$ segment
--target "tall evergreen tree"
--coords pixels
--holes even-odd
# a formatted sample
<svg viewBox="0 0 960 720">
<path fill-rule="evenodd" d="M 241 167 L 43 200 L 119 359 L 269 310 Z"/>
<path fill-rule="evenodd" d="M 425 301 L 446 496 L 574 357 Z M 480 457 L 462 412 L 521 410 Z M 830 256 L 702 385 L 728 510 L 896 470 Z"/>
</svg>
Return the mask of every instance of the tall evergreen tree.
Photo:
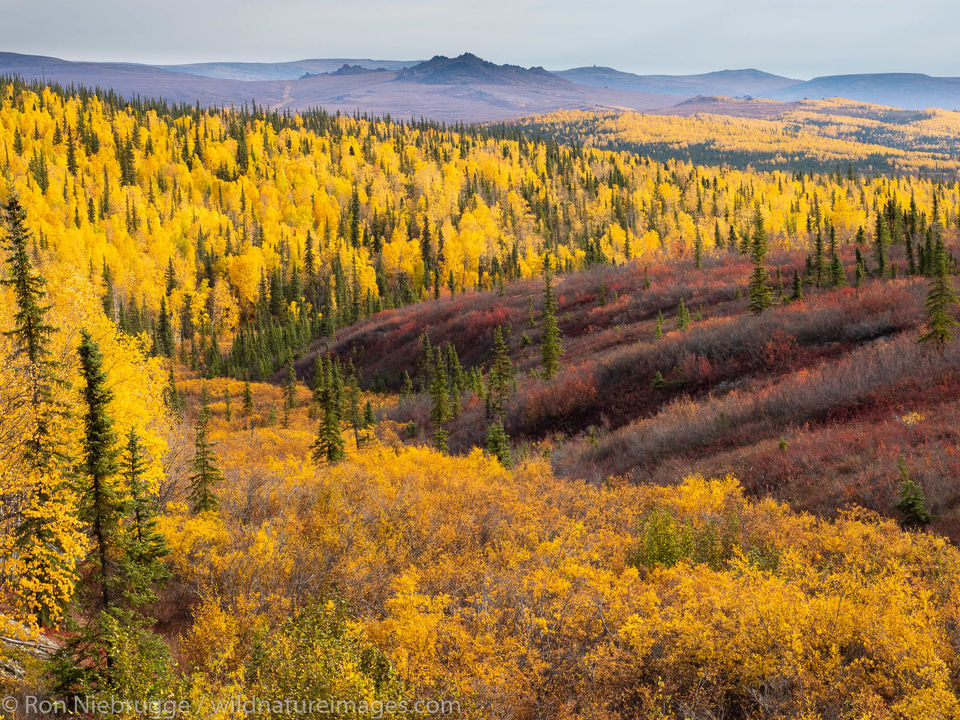
<svg viewBox="0 0 960 720">
<path fill-rule="evenodd" d="M 245 380 L 244 385 L 242 408 L 245 417 L 249 418 L 252 414 L 255 408 L 250 382 Z"/>
<path fill-rule="evenodd" d="M 766 233 L 763 218 L 759 207 L 755 209 L 754 226 L 754 233 L 752 241 L 751 253 L 754 264 L 754 269 L 750 276 L 749 289 L 749 303 L 750 311 L 754 314 L 759 314 L 772 305 L 771 293 L 768 286 L 769 275 L 764 263 L 768 249 Z"/>
<path fill-rule="evenodd" d="M 896 506 L 903 516 L 903 526 L 914 529 L 923 527 L 931 521 L 931 514 L 927 508 L 925 494 L 921 486 L 911 479 L 904 457 L 901 454 L 898 458 L 898 468 L 900 483 L 898 493 L 900 500 Z"/>
<path fill-rule="evenodd" d="M 26 212 L 12 191 L 2 209 L 9 274 L 1 282 L 12 289 L 16 304 L 12 330 L 5 333 L 11 340 L 14 352 L 7 360 L 22 376 L 26 392 L 27 424 L 22 436 L 21 454 L 24 484 L 19 493 L 19 503 L 12 502 L 14 546 L 18 554 L 17 577 L 25 610 L 36 617 L 41 625 L 56 624 L 61 617 L 63 604 L 75 579 L 79 526 L 73 494 L 66 480 L 70 460 L 64 454 L 59 424 L 66 418 L 66 407 L 56 398 L 55 390 L 61 383 L 58 364 L 53 358 L 49 345 L 55 328 L 48 322 L 45 281 L 32 265 L 30 256 L 31 234 L 26 224 Z"/>
<path fill-rule="evenodd" d="M 880 277 L 886 277 L 889 272 L 889 256 L 890 236 L 889 229 L 885 221 L 882 213 L 878 212 L 877 216 L 874 243 L 874 254 L 877 264 L 877 275 Z"/>
<path fill-rule="evenodd" d="M 83 395 L 85 405 L 82 470 L 80 484 L 80 518 L 88 528 L 92 543 L 90 562 L 91 568 L 91 583 L 97 594 L 101 610 L 108 611 L 116 600 L 114 593 L 114 564 L 118 548 L 122 544 L 121 523 L 124 513 L 124 493 L 119 484 L 119 451 L 112 419 L 109 414 L 109 405 L 112 400 L 112 393 L 107 386 L 107 376 L 103 369 L 103 358 L 98 345 L 87 331 L 82 330 L 79 351 L 81 369 L 85 384 Z"/>
<path fill-rule="evenodd" d="M 487 450 L 499 460 L 504 467 L 509 467 L 512 461 L 509 437 L 505 431 L 501 420 L 498 419 L 490 425 L 487 432 L 485 445 Z"/>
<path fill-rule="evenodd" d="M 143 477 L 146 466 L 145 452 L 136 430 L 131 428 L 127 435 L 127 440 L 121 459 L 121 472 L 126 485 L 129 525 L 126 535 L 126 560 L 122 572 L 125 593 L 135 606 L 145 605 L 155 600 L 155 588 L 170 576 L 162 560 L 170 552 L 164 537 L 157 528 L 158 515 L 155 498 L 149 493 Z"/>
<path fill-rule="evenodd" d="M 690 316 L 689 311 L 682 296 L 680 297 L 677 312 L 677 330 L 683 331 L 690 327 Z"/>
<path fill-rule="evenodd" d="M 504 338 L 503 328 L 498 326 L 494 329 L 493 340 L 493 357 L 488 376 L 489 391 L 487 395 L 487 417 L 493 417 L 502 418 L 505 403 L 509 396 L 514 380 L 514 375 L 508 347 Z"/>
<path fill-rule="evenodd" d="M 935 274 L 929 285 L 928 294 L 926 302 L 927 320 L 924 333 L 919 338 L 919 342 L 930 342 L 942 353 L 953 337 L 954 328 L 959 324 L 951 312 L 951 307 L 958 304 L 958 297 L 949 274 L 949 261 L 942 238 L 938 236 L 935 248 Z"/>
<path fill-rule="evenodd" d="M 214 450 L 215 445 L 208 437 L 210 415 L 205 387 L 201 395 L 201 405 L 195 431 L 195 452 L 192 466 L 193 472 L 190 477 L 188 500 L 194 514 L 217 510 L 219 502 L 215 489 L 223 480 Z"/>
<path fill-rule="evenodd" d="M 548 379 L 553 377 L 559 370 L 560 357 L 562 353 L 561 336 L 556 317 L 556 306 L 553 293 L 552 282 L 551 262 L 549 254 L 545 259 L 544 270 L 545 287 L 544 292 L 543 331 L 541 345 L 541 355 L 544 377 Z"/>
<path fill-rule="evenodd" d="M 447 451 L 447 432 L 442 425 L 453 416 L 449 405 L 447 375 L 444 360 L 439 347 L 437 347 L 435 365 L 429 390 L 432 399 L 431 418 L 435 429 L 434 435 L 438 448 L 442 451 Z"/>
<path fill-rule="evenodd" d="M 361 445 L 360 431 L 364 426 L 362 413 L 360 405 L 361 401 L 361 397 L 359 385 L 355 377 L 351 378 L 348 394 L 348 419 L 354 434 L 356 449 L 359 450 Z"/>
<path fill-rule="evenodd" d="M 803 283 L 800 275 L 799 270 L 795 269 L 793 279 L 792 285 L 791 300 L 796 301 L 803 299 Z"/>
<path fill-rule="evenodd" d="M 319 428 L 317 437 L 312 447 L 312 458 L 318 464 L 324 462 L 334 463 L 338 462 L 346 457 L 345 444 L 342 437 L 339 410 L 334 406 L 332 393 L 327 393 L 321 406 L 322 418 Z"/>
</svg>

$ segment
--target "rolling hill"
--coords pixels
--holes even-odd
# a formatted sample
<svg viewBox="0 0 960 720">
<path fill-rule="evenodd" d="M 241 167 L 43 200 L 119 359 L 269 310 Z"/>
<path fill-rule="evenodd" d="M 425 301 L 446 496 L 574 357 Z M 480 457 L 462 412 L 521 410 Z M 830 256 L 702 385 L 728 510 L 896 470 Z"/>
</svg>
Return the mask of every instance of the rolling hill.
<svg viewBox="0 0 960 720">
<path fill-rule="evenodd" d="M 782 112 L 771 101 L 795 102 L 804 99 L 845 98 L 855 101 L 912 109 L 960 107 L 960 79 L 906 74 L 837 75 L 804 81 L 752 69 L 726 70 L 694 75 L 639 75 L 597 66 L 556 71 L 492 63 L 467 52 L 455 58 L 437 56 L 425 61 L 336 58 L 270 63 L 218 62 L 155 66 L 132 63 L 73 62 L 50 57 L 0 53 L 0 72 L 29 79 L 112 89 L 124 96 L 161 97 L 176 102 L 208 106 L 239 105 L 252 101 L 276 110 L 300 110 L 319 106 L 331 111 L 362 112 L 403 117 L 427 117 L 435 120 L 476 122 L 506 120 L 559 110 L 636 110 L 666 114 L 716 113 L 758 117 Z"/>
<path fill-rule="evenodd" d="M 756 69 L 726 70 L 696 75 L 637 75 L 616 70 L 612 68 L 595 66 L 577 68 L 556 72 L 559 76 L 580 84 L 642 92 L 684 96 L 688 97 L 701 95 L 756 96 L 764 97 L 776 91 L 793 86 L 801 81 L 767 73 Z"/>
<path fill-rule="evenodd" d="M 403 117 L 424 117 L 445 121 L 483 121 L 512 119 L 520 116 L 571 108 L 584 110 L 621 109 L 649 110 L 676 104 L 682 97 L 594 87 L 574 83 L 539 68 L 530 69 L 491 63 L 467 53 L 453 59 L 441 56 L 408 67 L 386 61 L 307 61 L 281 64 L 273 69 L 243 64 L 214 64 L 167 68 L 133 64 L 73 62 L 52 58 L 0 53 L 0 73 L 18 75 L 24 78 L 113 89 L 124 96 L 160 96 L 174 102 L 211 106 L 248 104 L 251 100 L 271 109 L 296 111 L 320 106 L 329 111 L 360 112 Z"/>
</svg>

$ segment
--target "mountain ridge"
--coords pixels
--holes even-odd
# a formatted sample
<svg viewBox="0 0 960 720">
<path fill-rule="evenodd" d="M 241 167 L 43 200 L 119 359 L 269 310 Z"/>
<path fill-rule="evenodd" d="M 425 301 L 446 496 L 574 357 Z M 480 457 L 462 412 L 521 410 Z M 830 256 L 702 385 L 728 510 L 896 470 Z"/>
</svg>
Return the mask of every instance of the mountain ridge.
<svg viewBox="0 0 960 720">
<path fill-rule="evenodd" d="M 769 113 L 768 101 L 796 102 L 805 99 L 839 98 L 918 111 L 933 107 L 949 110 L 960 107 L 960 77 L 939 77 L 915 73 L 891 73 L 828 75 L 802 81 L 752 68 L 724 70 L 692 75 L 638 75 L 603 66 L 588 66 L 557 71 L 491 62 L 469 52 L 453 57 L 438 55 L 423 61 L 322 58 L 273 63 L 222 62 L 163 65 L 114 62 L 71 61 L 53 57 L 0 52 L 0 72 L 29 79 L 112 89 L 125 97 L 154 96 L 177 102 L 206 105 L 239 105 L 253 101 L 279 111 L 294 111 L 319 106 L 335 111 L 427 117 L 443 121 L 500 121 L 559 110 L 640 110 L 677 114 L 690 110 L 689 100 L 720 97 L 760 101 L 755 109 L 738 102 L 736 114 Z M 719 113 L 733 104 L 712 103 Z"/>
</svg>

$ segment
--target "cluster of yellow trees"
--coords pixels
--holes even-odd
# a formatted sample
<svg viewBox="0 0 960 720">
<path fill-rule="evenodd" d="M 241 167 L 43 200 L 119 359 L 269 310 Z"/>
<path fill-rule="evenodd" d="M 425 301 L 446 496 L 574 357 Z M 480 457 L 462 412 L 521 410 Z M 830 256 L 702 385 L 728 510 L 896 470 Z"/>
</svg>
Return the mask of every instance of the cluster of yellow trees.
<svg viewBox="0 0 960 720">
<path fill-rule="evenodd" d="M 852 167 L 865 174 L 926 172 L 951 177 L 960 167 L 960 148 L 956 140 L 960 127 L 960 113 L 945 110 L 907 111 L 841 99 L 807 100 L 789 104 L 724 98 L 716 100 L 717 108 L 707 107 L 691 116 L 670 116 L 635 113 L 594 113 L 569 110 L 519 121 L 551 136 L 582 142 L 591 147 L 632 150 L 655 157 L 685 157 L 702 164 L 726 163 L 764 168 L 785 167 L 809 170 Z"/>
<path fill-rule="evenodd" d="M 955 688 L 960 668 L 954 645 L 960 594 L 960 554 L 943 539 L 903 532 L 891 521 L 855 511 L 830 522 L 795 513 L 777 502 L 746 500 L 736 480 L 692 478 L 673 488 L 615 483 L 600 487 L 554 478 L 547 463 L 535 454 L 510 471 L 479 450 L 465 457 L 450 457 L 427 448 L 404 446 L 384 423 L 378 438 L 337 466 L 315 469 L 299 461 L 311 440 L 309 431 L 260 429 L 251 438 L 225 432 L 218 446 L 232 481 L 223 493 L 221 517 L 196 519 L 182 506 L 170 506 L 164 524 L 175 574 L 203 598 L 182 644 L 190 694 L 255 696 L 263 690 L 244 674 L 262 639 L 313 603 L 317 592 L 341 597 L 353 611 L 355 640 L 378 648 L 393 664 L 392 690 L 411 698 L 456 698 L 465 717 L 715 717 L 719 716 L 945 718 L 960 714 Z"/>
</svg>

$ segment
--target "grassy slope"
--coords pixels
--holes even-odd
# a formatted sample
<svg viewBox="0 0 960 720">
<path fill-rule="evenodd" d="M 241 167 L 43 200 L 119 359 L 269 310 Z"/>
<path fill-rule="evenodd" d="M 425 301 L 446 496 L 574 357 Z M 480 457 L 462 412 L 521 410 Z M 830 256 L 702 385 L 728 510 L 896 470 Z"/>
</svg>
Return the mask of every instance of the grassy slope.
<svg viewBox="0 0 960 720">
<path fill-rule="evenodd" d="M 925 279 L 868 280 L 861 289 L 807 289 L 803 302 L 784 304 L 756 318 L 746 312 L 745 291 L 750 264 L 735 254 L 710 260 L 698 271 L 688 263 L 649 268 L 650 287 L 644 290 L 642 265 L 605 267 L 560 278 L 557 287 L 564 352 L 562 372 L 548 383 L 535 376 L 539 361 L 540 325 L 529 323 L 531 298 L 535 321 L 540 316 L 542 284 L 532 280 L 508 286 L 502 294 L 467 294 L 384 313 L 338 334 L 333 352 L 352 359 L 368 383 L 377 373 L 395 390 L 405 369 L 414 375 L 419 334 L 427 330 L 433 343 L 454 342 L 465 367 L 488 365 L 493 327 L 509 324 L 512 359 L 519 373 L 518 391 L 507 407 L 506 428 L 518 445 L 548 444 L 557 473 L 597 481 L 614 475 L 669 484 L 696 470 L 708 475 L 734 471 L 749 491 L 791 501 L 795 506 L 829 515 L 850 503 L 893 514 L 898 484 L 897 458 L 902 452 L 915 479 L 926 489 L 937 529 L 957 538 L 959 493 L 951 480 L 960 473 L 955 418 L 960 386 L 960 349 L 955 344 L 942 357 L 915 342 L 923 317 Z M 482 444 L 488 422 L 483 403 L 468 391 L 460 416 L 449 424 L 451 449 L 457 453 Z M 422 440 L 430 435 L 428 396 L 423 392 L 389 412 L 391 419 L 416 423 Z M 700 309 L 703 318 L 686 331 L 676 331 L 676 309 L 681 296 L 693 315 Z M 802 267 L 802 256 L 782 254 L 771 259 L 781 266 L 787 291 L 794 267 Z M 658 311 L 664 313 L 666 335 L 658 342 L 653 335 Z M 852 278 L 853 247 L 847 247 L 848 276 Z M 653 377 L 659 370 L 667 384 L 654 388 Z M 601 284 L 606 288 L 607 304 L 599 305 Z M 308 376 L 310 357 L 299 368 Z"/>
</svg>

